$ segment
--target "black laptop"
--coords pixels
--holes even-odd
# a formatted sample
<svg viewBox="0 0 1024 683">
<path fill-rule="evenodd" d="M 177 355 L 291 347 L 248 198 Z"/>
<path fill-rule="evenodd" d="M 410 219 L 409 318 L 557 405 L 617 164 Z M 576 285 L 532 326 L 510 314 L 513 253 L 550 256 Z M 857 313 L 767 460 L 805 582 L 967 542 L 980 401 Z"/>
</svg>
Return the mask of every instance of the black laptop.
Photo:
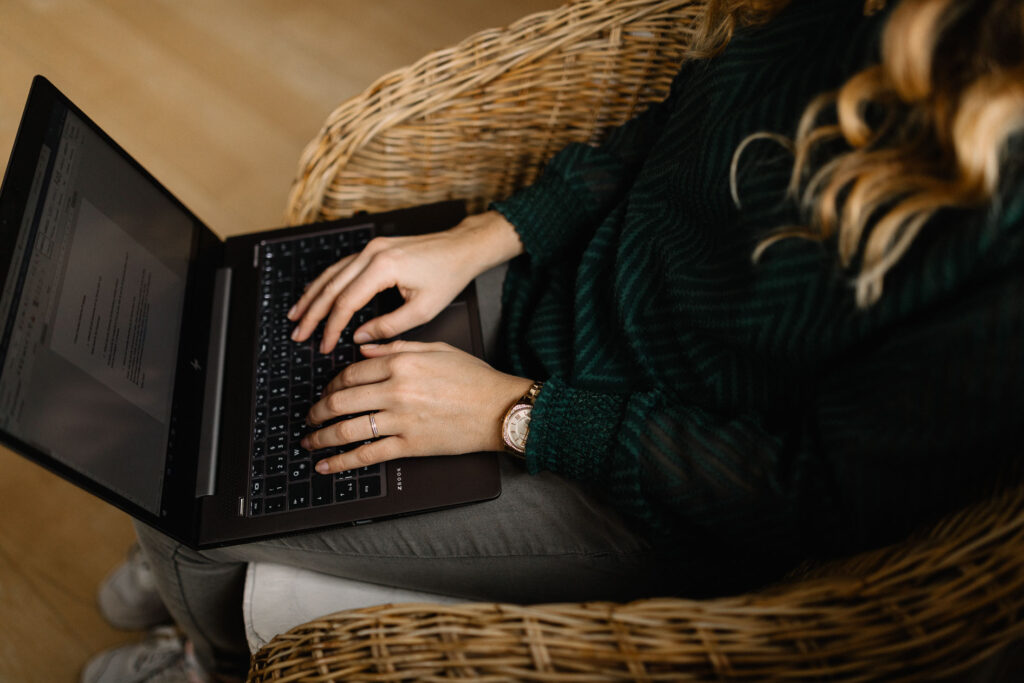
<svg viewBox="0 0 1024 683">
<path fill-rule="evenodd" d="M 486 453 L 400 460 L 326 476 L 312 471 L 316 462 L 339 449 L 311 453 L 301 448 L 306 413 L 330 379 L 359 356 L 350 332 L 362 322 L 401 303 L 396 291 L 384 292 L 358 314 L 332 353 L 319 353 L 319 332 L 305 344 L 292 343 L 286 314 L 305 284 L 329 264 L 362 248 L 373 236 L 417 233 L 451 227 L 464 216 L 462 204 L 450 203 L 220 239 L 45 78 L 34 79 L 0 193 L 0 437 L 6 445 L 169 535 L 195 547 L 212 547 L 334 525 L 353 524 L 488 499 L 500 494 L 497 455 Z M 483 352 L 475 292 L 472 285 L 432 322 L 402 337 L 445 341 L 480 356 Z"/>
</svg>

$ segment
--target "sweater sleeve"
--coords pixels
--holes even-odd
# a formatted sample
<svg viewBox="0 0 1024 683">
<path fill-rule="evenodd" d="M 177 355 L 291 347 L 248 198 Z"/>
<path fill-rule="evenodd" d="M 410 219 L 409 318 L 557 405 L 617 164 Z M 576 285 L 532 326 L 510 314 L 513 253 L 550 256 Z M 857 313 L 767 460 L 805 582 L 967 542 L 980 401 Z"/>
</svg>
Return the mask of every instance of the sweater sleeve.
<svg viewBox="0 0 1024 683">
<path fill-rule="evenodd" d="M 677 99 L 684 73 L 691 67 L 688 63 L 677 75 L 667 98 L 654 104 L 633 119 L 611 131 L 602 144 L 595 146 L 580 143 L 570 143 L 551 159 L 537 180 L 508 199 L 496 202 L 491 207 L 504 215 L 515 227 L 523 242 L 526 253 L 539 265 L 552 261 L 563 249 L 594 232 L 603 218 L 624 195 L 663 128 L 673 103 Z"/>
<path fill-rule="evenodd" d="M 715 414 L 659 388 L 621 396 L 578 389 L 563 377 L 551 377 L 538 397 L 527 448 L 527 466 L 531 471 L 550 470 L 587 483 L 674 556 L 680 592 L 695 595 L 743 590 L 781 574 L 805 557 L 845 554 L 900 539 L 913 529 L 988 492 L 1014 458 L 1024 433 L 1019 417 L 1019 388 L 1024 385 L 1024 369 L 1019 358 L 1024 339 L 1024 275 L 973 288 L 971 293 L 891 330 L 820 376 L 815 396 L 795 416 L 771 419 L 756 411 Z"/>
</svg>

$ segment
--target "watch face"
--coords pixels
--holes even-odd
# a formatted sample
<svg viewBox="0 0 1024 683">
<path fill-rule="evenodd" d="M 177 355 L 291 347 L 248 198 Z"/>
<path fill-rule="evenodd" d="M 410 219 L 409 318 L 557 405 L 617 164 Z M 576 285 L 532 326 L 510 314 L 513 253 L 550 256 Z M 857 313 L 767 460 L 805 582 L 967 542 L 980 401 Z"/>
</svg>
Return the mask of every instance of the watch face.
<svg viewBox="0 0 1024 683">
<path fill-rule="evenodd" d="M 514 407 L 505 422 L 504 429 L 504 436 L 507 444 L 519 452 L 524 452 L 529 429 L 529 425 L 532 413 L 532 406 L 521 404 Z"/>
</svg>

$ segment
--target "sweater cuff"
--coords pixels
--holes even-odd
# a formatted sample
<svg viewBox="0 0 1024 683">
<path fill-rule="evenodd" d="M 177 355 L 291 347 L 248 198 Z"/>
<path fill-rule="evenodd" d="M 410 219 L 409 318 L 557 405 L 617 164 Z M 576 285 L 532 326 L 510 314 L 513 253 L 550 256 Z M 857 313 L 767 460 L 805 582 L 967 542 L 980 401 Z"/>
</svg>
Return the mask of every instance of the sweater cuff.
<svg viewBox="0 0 1024 683">
<path fill-rule="evenodd" d="M 592 392 L 571 388 L 558 377 L 551 377 L 545 382 L 534 406 L 525 456 L 527 469 L 532 475 L 546 469 L 574 480 L 591 481 L 605 476 L 604 455 L 612 451 L 611 444 L 619 429 L 626 403 L 627 397 Z"/>
<path fill-rule="evenodd" d="M 490 209 L 498 211 L 514 226 L 532 262 L 537 265 L 547 264 L 573 240 L 581 228 L 588 223 L 588 209 L 578 196 L 577 191 L 556 172 L 546 172 L 535 183 L 521 190 L 510 198 L 492 203 Z"/>
</svg>

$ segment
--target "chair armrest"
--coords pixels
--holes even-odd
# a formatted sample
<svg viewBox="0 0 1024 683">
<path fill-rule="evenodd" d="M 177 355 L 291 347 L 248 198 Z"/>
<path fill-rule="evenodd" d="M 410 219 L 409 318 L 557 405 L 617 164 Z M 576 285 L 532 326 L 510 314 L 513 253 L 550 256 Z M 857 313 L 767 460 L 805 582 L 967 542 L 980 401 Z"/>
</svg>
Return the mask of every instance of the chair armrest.
<svg viewBox="0 0 1024 683">
<path fill-rule="evenodd" d="M 1017 486 L 949 517 L 906 542 L 837 562 L 801 579 L 745 595 L 710 600 L 652 599 L 624 605 L 605 603 L 521 606 L 506 604 L 429 605 L 424 604 L 385 605 L 341 612 L 310 622 L 277 637 L 254 655 L 248 681 L 299 680 L 420 680 L 426 677 L 521 680 L 657 680 L 745 678 L 768 680 L 792 678 L 804 680 L 930 679 L 964 674 L 1024 635 L 1024 486 Z"/>
<path fill-rule="evenodd" d="M 289 198 L 288 219 L 292 224 L 346 216 L 362 210 L 377 211 L 454 198 L 465 199 L 473 212 L 531 182 L 544 162 L 570 141 L 598 142 L 602 132 L 629 119 L 650 102 L 664 99 L 691 35 L 692 21 L 703 8 L 704 0 L 579 0 L 557 9 L 528 16 L 508 28 L 482 31 L 452 48 L 432 53 L 413 65 L 384 76 L 364 92 L 341 105 L 329 116 L 319 135 L 306 148 Z"/>
</svg>

